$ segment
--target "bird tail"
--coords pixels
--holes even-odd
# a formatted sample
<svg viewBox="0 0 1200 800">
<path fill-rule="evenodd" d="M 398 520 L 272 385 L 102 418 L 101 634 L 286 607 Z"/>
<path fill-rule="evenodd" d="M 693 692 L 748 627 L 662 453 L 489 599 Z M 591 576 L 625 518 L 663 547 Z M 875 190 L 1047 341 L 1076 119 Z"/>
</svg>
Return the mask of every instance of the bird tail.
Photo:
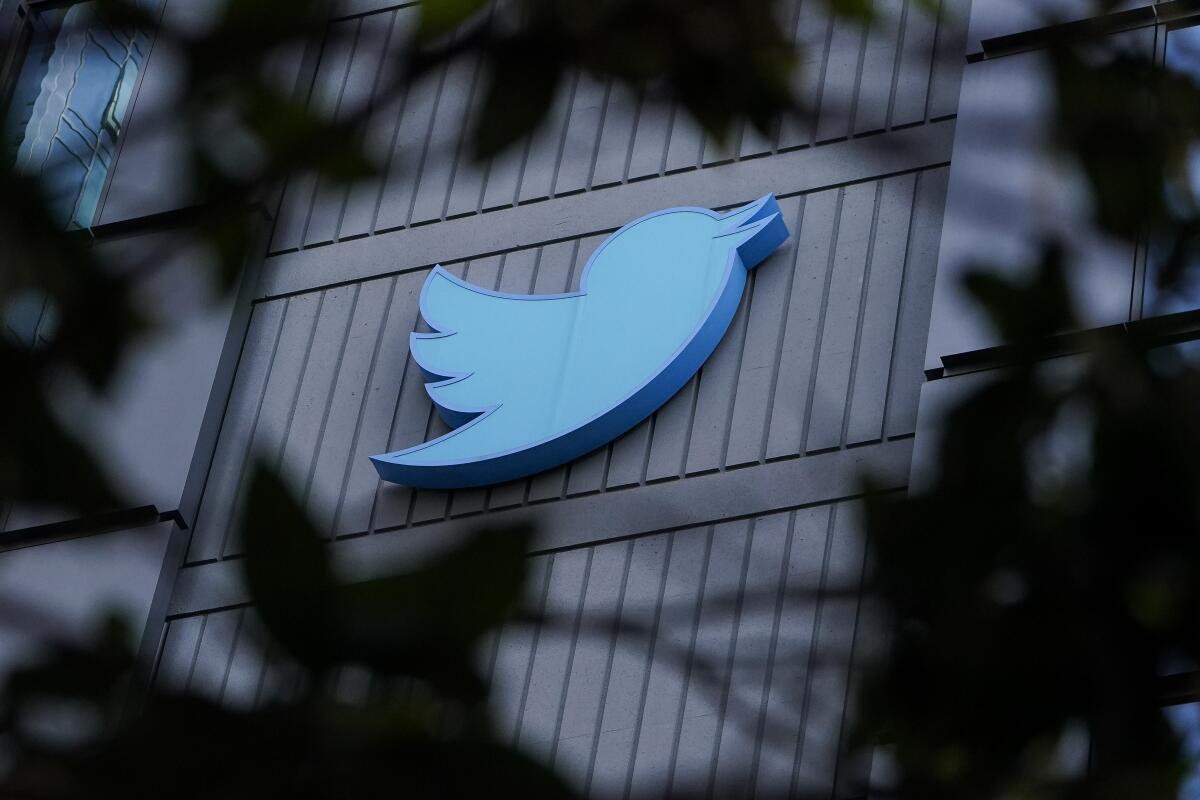
<svg viewBox="0 0 1200 800">
<path fill-rule="evenodd" d="M 720 220 L 720 228 L 716 238 L 728 242 L 737 252 L 745 268 L 749 271 L 763 261 L 788 238 L 789 233 L 775 196 L 771 193 L 745 206 L 727 213 Z"/>
</svg>

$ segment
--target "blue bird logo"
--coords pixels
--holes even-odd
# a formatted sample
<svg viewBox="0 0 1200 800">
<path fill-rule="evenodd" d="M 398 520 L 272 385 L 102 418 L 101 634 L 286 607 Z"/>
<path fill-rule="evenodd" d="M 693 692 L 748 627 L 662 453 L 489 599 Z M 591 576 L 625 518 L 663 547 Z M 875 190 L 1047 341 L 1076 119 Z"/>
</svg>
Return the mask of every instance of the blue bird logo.
<svg viewBox="0 0 1200 800">
<path fill-rule="evenodd" d="M 424 285 L 420 302 L 421 315 L 435 332 L 410 334 L 411 355 L 425 374 L 428 393 L 452 431 L 434 440 L 372 459 L 382 480 L 423 488 L 465 488 L 516 479 L 562 464 L 609 442 L 653 413 L 689 381 L 721 341 L 739 305 L 749 272 L 789 237 L 774 195 L 769 195 L 725 215 L 702 208 L 672 208 L 643 217 L 619 229 L 596 250 L 584 270 L 580 292 L 555 295 L 513 295 L 486 290 L 461 280 L 437 265 Z"/>
</svg>

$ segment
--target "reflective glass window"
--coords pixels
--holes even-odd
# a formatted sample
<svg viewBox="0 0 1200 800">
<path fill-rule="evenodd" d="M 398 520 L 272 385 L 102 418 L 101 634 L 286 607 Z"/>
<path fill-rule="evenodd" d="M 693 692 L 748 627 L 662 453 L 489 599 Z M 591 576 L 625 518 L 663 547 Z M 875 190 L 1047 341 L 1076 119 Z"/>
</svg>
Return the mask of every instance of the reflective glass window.
<svg viewBox="0 0 1200 800">
<path fill-rule="evenodd" d="M 1164 712 L 1177 734 L 1181 737 L 1183 755 L 1191 766 L 1180 788 L 1179 800 L 1200 800 L 1200 704 L 1189 703 L 1165 708 Z"/>
<path fill-rule="evenodd" d="M 4 126 L 5 155 L 20 171 L 41 177 L 53 213 L 64 228 L 85 228 L 93 224 L 116 150 L 116 144 L 128 115 L 138 78 L 149 53 L 150 38 L 144 31 L 116 29 L 96 18 L 94 1 L 29 14 L 31 33 L 28 50 L 13 87 Z"/>
<path fill-rule="evenodd" d="M 1169 295 L 1160 292 L 1155 281 L 1155 267 L 1156 257 L 1161 264 L 1162 255 L 1156 252 L 1153 241 L 1150 245 L 1145 287 L 1142 306 L 1144 316 L 1160 315 L 1200 308 L 1200 275 L 1195 276 L 1188 285 L 1181 286 L 1177 292 Z M 1170 70 L 1193 76 L 1200 82 L 1200 25 L 1171 29 L 1167 32 L 1164 59 L 1166 67 Z M 1200 148 L 1194 148 L 1188 166 L 1192 190 L 1200 196 Z"/>
</svg>

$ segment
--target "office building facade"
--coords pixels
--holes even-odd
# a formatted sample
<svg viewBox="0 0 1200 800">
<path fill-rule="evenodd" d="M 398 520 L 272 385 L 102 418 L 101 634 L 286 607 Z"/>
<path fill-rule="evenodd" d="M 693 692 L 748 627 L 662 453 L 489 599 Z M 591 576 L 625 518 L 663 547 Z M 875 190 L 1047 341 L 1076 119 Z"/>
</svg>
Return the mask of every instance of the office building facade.
<svg viewBox="0 0 1200 800">
<path fill-rule="evenodd" d="M 147 301 L 167 330 L 126 359 L 112 399 L 88 409 L 84 436 L 104 454 L 129 499 L 128 508 L 97 523 L 45 509 L 0 510 L 0 578 L 39 592 L 70 582 L 77 590 L 58 602 L 82 622 L 101 604 L 116 603 L 145 623 L 142 657 L 159 686 L 190 689 L 244 707 L 295 689 L 289 664 L 260 651 L 249 631 L 236 519 L 254 457 L 278 465 L 301 496 L 346 575 L 367 578 L 477 526 L 535 522 L 530 607 L 569 622 L 607 614 L 645 627 L 650 636 L 628 642 L 572 625 L 502 630 L 479 656 L 492 680 L 495 718 L 502 735 L 597 796 L 703 790 L 719 797 L 780 793 L 864 797 L 873 765 L 844 757 L 854 659 L 883 639 L 884 629 L 854 593 L 868 558 L 856 533 L 864 472 L 885 490 L 903 491 L 927 473 L 939 411 L 996 367 L 995 336 L 983 327 L 958 286 L 962 270 L 982 257 L 1018 268 L 1047 233 L 1066 232 L 1085 275 L 1076 288 L 1094 326 L 1143 317 L 1146 254 L 1082 236 L 1084 210 L 1055 178 L 1046 130 L 1045 20 L 996 0 L 943 0 L 934 14 L 915 0 L 880 0 L 881 22 L 870 28 L 830 17 L 812 0 L 783 0 L 778 17 L 805 47 L 795 92 L 816 111 L 762 134 L 748 125 L 719 145 L 680 108 L 581 73 L 561 86 L 547 122 L 519 145 L 482 165 L 470 161 L 461 133 L 484 88 L 479 65 L 465 59 L 420 79 L 401 97 L 374 104 L 364 146 L 385 168 L 377 178 L 347 188 L 297 174 L 270 200 L 262 243 L 236 296 L 209 304 L 203 284 L 185 292 L 209 256 L 172 244 L 187 200 L 170 136 L 149 126 L 169 103 L 172 62 L 148 40 L 111 31 L 55 38 L 63 4 L 0 3 L 3 13 L 45 30 L 15 79 L 22 111 L 5 135 L 16 159 L 69 160 L 75 171 L 59 188 L 64 226 L 86 229 L 109 253 L 171 252 Z M 671 206 L 729 209 L 775 192 L 792 237 L 753 273 L 729 332 L 696 377 L 650 418 L 602 449 L 535 477 L 468 491 L 413 490 L 380 482 L 368 458 L 445 433 L 407 351 L 422 285 L 435 263 L 481 287 L 522 294 L 572 291 L 597 244 L 633 218 Z M 371 103 L 396 46 L 413 27 L 417 8 L 384 0 L 341 0 L 325 34 L 279 71 L 297 93 L 336 116 Z M 1090 24 L 1089 32 L 1163 55 L 1190 13 L 1179 3 L 1132 3 Z M 77 91 L 46 95 L 47 75 L 95 57 L 107 66 Z M 34 341 L 47 323 L 40 307 L 9 316 L 9 334 Z M 198 13 L 188 0 L 166 0 L 162 13 L 185 24 Z M 1055 3 L 1067 22 L 1088 13 L 1085 4 Z M 368 691 L 346 675 L 349 695 Z"/>
</svg>

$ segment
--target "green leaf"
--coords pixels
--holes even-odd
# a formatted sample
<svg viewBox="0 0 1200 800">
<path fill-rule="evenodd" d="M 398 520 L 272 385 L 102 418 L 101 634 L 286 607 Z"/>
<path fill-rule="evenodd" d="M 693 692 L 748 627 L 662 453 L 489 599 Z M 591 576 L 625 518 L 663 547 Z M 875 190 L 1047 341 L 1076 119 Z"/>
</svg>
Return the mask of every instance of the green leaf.
<svg viewBox="0 0 1200 800">
<path fill-rule="evenodd" d="M 92 632 L 88 640 L 78 643 L 59 643 L 42 650 L 36 662 L 18 666 L 6 675 L 0 700 L 0 727 L 9 743 L 38 750 L 60 751 L 67 746 L 90 747 L 111 728 L 115 720 L 122 714 L 128 700 L 127 692 L 136 661 L 132 645 L 136 638 L 130 625 L 119 616 L 106 617 Z M 67 726 L 53 724 L 64 715 L 75 724 Z M 48 710 L 50 725 L 45 725 Z"/>
<path fill-rule="evenodd" d="M 875 17 L 874 0 L 827 0 L 831 11 L 838 16 L 861 21 L 870 21 Z"/>
<path fill-rule="evenodd" d="M 250 597 L 271 636 L 300 662 L 317 671 L 322 671 L 338 661 L 333 642 L 336 620 L 335 591 L 327 546 L 320 540 L 313 524 L 295 497 L 272 468 L 260 463 L 254 468 L 241 527 L 244 551 L 243 570 Z"/>
<path fill-rule="evenodd" d="M 533 797 L 542 800 L 568 800 L 577 796 L 567 786 L 562 778 L 528 756 L 508 746 L 486 741 L 467 741 L 444 748 L 445 770 L 440 772 L 446 779 L 444 796 L 476 797 L 485 796 L 499 800 L 526 800 Z M 459 764 L 471 764 L 471 770 L 457 769 Z"/>
<path fill-rule="evenodd" d="M 275 172 L 282 173 L 295 169 L 316 169 L 324 178 L 343 184 L 374 176 L 379 168 L 365 155 L 355 126 L 343 125 L 323 116 L 305 104 L 279 92 L 260 81 L 245 88 L 246 100 L 245 122 L 249 131 L 263 147 Z"/>
<path fill-rule="evenodd" d="M 218 22 L 205 36 L 205 43 L 215 49 L 233 42 L 240 46 L 259 42 L 264 48 L 272 44 L 311 34 L 321 28 L 329 12 L 329 3 L 324 0 L 227 0 Z M 250 69 L 254 64 L 247 62 L 244 67 Z"/>
<path fill-rule="evenodd" d="M 1028 278 L 1011 278 L 986 268 L 971 269 L 964 277 L 963 284 L 968 292 L 978 303 L 1007 344 L 1031 344 L 1045 337 L 1064 332 L 1075 327 L 1075 318 L 1065 273 L 1061 248 L 1053 246 L 1048 248 L 1043 259 Z"/>
<path fill-rule="evenodd" d="M 337 664 L 360 663 L 384 673 L 418 677 L 447 694 L 474 704 L 486 695 L 485 685 L 474 669 L 475 649 L 479 638 L 509 616 L 521 596 L 526 570 L 526 553 L 530 530 L 482 530 L 468 537 L 463 544 L 407 573 L 344 585 L 335 585 L 327 546 L 320 540 L 305 512 L 274 471 L 259 464 L 252 479 L 243 526 L 245 574 L 248 590 L 269 634 L 300 662 L 320 673 Z"/>
<path fill-rule="evenodd" d="M 121 507 L 122 503 L 109 479 L 94 456 L 69 433 L 52 414 L 44 394 L 38 387 L 26 385 L 20 392 L 11 392 L 0 401 L 0 412 L 4 417 L 0 430 L 0 501 L 63 507 L 86 513 L 110 512 Z M 7 361 L 0 352 L 0 369 Z M 10 349 L 0 345 L 0 351 Z"/>
<path fill-rule="evenodd" d="M 95 0 L 93 8 L 101 21 L 108 26 L 116 28 L 138 28 L 144 30 L 151 30 L 157 25 L 160 14 L 157 10 L 149 10 L 136 2 L 129 0 Z"/>
<path fill-rule="evenodd" d="M 479 122 L 474 132 L 474 150 L 477 158 L 486 158 L 495 155 L 537 127 L 547 114 L 560 82 L 562 64 L 544 49 L 515 42 L 509 42 L 491 52 L 490 81 Z"/>
<path fill-rule="evenodd" d="M 463 24 L 487 5 L 487 0 L 426 0 L 419 6 L 420 17 L 417 33 L 418 40 L 425 42 L 437 39 Z"/>
<path fill-rule="evenodd" d="M 381 671 L 421 677 L 443 691 L 472 702 L 483 698 L 484 688 L 474 669 L 475 647 L 482 636 L 508 618 L 521 598 L 527 567 L 527 549 L 532 530 L 526 528 L 486 529 L 475 532 L 460 546 L 413 571 L 344 587 L 340 592 L 340 607 L 345 616 L 340 631 L 342 653 L 347 660 L 361 661 Z"/>
</svg>

